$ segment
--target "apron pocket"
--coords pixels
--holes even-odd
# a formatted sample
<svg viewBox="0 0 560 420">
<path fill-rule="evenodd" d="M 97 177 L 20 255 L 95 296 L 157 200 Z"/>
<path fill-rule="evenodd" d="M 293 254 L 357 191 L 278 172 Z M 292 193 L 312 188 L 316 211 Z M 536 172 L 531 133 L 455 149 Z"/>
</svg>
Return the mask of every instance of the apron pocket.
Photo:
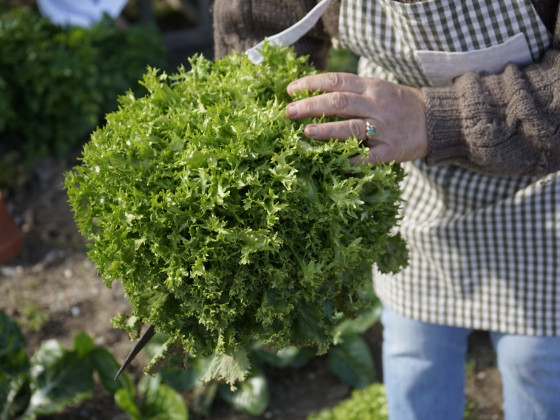
<svg viewBox="0 0 560 420">
<path fill-rule="evenodd" d="M 495 74 L 503 70 L 508 63 L 514 63 L 520 65 L 526 65 L 533 62 L 531 53 L 524 34 L 520 33 L 507 39 L 504 43 L 481 49 L 465 52 L 453 52 L 420 50 L 416 51 L 417 58 L 426 77 L 433 87 L 450 86 L 458 76 L 468 72 Z"/>
</svg>

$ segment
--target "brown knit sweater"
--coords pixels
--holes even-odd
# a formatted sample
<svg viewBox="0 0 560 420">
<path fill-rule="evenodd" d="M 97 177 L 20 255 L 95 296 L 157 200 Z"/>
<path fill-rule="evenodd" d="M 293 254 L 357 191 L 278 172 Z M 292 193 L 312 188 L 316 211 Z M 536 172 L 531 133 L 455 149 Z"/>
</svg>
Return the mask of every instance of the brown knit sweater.
<svg viewBox="0 0 560 420">
<path fill-rule="evenodd" d="M 539 175 L 560 171 L 560 50 L 560 13 L 558 0 L 533 0 L 534 6 L 544 23 L 554 35 L 553 45 L 540 62 L 522 69 L 511 64 L 501 74 L 486 76 L 468 73 L 459 78 L 452 87 L 424 88 L 429 145 L 427 161 L 430 165 L 454 164 L 483 173 L 500 176 Z M 216 58 L 233 51 L 244 51 L 259 42 L 265 37 L 281 31 L 299 20 L 316 4 L 318 0 L 214 0 L 214 37 Z M 299 54 L 309 54 L 313 62 L 320 68 L 325 68 L 331 39 L 337 37 L 340 0 L 335 0 L 315 28 L 295 46 Z"/>
</svg>

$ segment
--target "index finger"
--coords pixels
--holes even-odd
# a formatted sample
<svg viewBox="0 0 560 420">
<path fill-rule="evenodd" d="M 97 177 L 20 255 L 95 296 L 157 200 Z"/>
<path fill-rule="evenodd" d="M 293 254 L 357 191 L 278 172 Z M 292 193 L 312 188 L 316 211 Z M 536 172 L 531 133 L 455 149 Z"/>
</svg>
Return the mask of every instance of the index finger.
<svg viewBox="0 0 560 420">
<path fill-rule="evenodd" d="M 351 73 L 333 72 L 328 72 L 304 77 L 290 83 L 287 87 L 288 94 L 292 96 L 296 92 L 304 89 L 312 91 L 318 90 L 324 92 L 349 92 L 359 94 L 363 93 L 366 89 L 366 85 L 363 78 Z"/>
</svg>

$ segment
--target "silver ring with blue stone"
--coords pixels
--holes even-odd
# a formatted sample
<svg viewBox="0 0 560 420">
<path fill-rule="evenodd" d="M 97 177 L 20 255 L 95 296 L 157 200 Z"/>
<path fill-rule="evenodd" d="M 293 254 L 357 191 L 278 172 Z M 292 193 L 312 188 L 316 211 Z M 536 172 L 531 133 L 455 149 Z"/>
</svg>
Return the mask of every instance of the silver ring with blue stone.
<svg viewBox="0 0 560 420">
<path fill-rule="evenodd" d="M 372 140 L 375 135 L 377 134 L 377 130 L 376 126 L 372 124 L 368 121 L 366 121 L 366 139 L 368 140 Z"/>
</svg>

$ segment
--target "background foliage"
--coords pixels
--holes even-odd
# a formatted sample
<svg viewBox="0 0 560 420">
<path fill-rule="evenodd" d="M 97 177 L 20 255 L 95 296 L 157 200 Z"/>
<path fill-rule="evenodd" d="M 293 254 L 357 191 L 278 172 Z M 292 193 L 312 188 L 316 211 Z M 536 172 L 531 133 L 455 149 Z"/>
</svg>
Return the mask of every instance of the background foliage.
<svg viewBox="0 0 560 420">
<path fill-rule="evenodd" d="M 146 65 L 165 66 L 166 60 L 163 44 L 155 27 L 148 25 L 134 25 L 126 30 L 117 28 L 108 17 L 91 28 L 65 27 L 57 26 L 31 10 L 21 8 L 8 11 L 0 15 L 0 135 L 3 149 L 23 149 L 27 158 L 35 158 L 51 154 L 62 156 L 84 141 L 92 130 L 103 121 L 103 115 L 117 108 L 116 96 L 122 94 L 132 86 L 137 86 L 136 82 L 146 70 Z"/>
</svg>

